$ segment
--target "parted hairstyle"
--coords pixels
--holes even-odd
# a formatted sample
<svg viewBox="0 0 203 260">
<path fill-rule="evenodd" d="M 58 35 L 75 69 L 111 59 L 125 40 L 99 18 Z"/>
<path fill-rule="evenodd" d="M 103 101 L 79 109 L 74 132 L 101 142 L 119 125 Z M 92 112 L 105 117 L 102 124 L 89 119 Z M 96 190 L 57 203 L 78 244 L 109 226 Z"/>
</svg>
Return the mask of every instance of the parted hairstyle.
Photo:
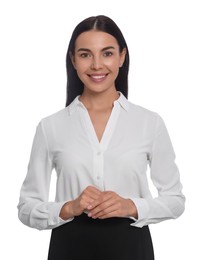
<svg viewBox="0 0 203 260">
<path fill-rule="evenodd" d="M 79 78 L 71 60 L 71 55 L 74 55 L 75 49 L 75 43 L 78 36 L 82 33 L 87 31 L 94 30 L 105 32 L 113 36 L 117 40 L 119 47 L 121 53 L 125 47 L 126 49 L 126 53 L 125 60 L 122 67 L 119 69 L 119 73 L 115 81 L 115 84 L 117 91 L 121 91 L 126 98 L 128 98 L 128 82 L 129 60 L 129 54 L 127 45 L 123 35 L 120 29 L 112 19 L 108 17 L 103 15 L 93 16 L 86 19 L 80 22 L 75 28 L 73 32 L 70 40 L 66 57 L 66 65 L 67 79 L 66 102 L 67 107 L 75 98 L 77 96 L 82 94 L 84 88 L 84 84 L 82 82 Z"/>
</svg>

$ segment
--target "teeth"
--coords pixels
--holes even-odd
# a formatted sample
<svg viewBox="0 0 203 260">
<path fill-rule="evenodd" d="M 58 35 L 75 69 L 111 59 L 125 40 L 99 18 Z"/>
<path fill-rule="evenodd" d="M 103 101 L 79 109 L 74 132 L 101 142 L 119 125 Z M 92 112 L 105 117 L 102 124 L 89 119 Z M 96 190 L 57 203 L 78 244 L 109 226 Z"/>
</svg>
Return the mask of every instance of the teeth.
<svg viewBox="0 0 203 260">
<path fill-rule="evenodd" d="M 100 75 L 102 76 L 91 76 L 92 78 L 97 79 L 101 79 L 105 77 L 105 75 Z"/>
</svg>

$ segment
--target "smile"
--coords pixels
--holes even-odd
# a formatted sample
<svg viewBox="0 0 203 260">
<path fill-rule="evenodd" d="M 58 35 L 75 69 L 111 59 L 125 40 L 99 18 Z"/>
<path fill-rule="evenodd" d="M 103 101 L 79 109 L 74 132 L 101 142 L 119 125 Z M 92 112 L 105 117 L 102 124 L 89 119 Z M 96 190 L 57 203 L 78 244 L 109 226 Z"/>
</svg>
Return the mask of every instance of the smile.
<svg viewBox="0 0 203 260">
<path fill-rule="evenodd" d="M 95 82 L 100 82 L 104 80 L 107 76 L 109 74 L 89 74 L 88 76 Z"/>
</svg>

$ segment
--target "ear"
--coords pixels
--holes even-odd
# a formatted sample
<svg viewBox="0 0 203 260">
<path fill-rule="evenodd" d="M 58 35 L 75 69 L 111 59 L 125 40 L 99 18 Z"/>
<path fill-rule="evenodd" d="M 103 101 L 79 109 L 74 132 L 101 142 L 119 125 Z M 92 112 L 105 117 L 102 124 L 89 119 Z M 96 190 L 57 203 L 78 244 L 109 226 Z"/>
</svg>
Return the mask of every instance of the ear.
<svg viewBox="0 0 203 260">
<path fill-rule="evenodd" d="M 69 54 L 73 67 L 76 69 L 75 58 L 75 57 L 71 51 Z"/>
<path fill-rule="evenodd" d="M 120 54 L 120 66 L 121 68 L 125 60 L 126 52 L 127 54 L 127 50 L 125 47 Z"/>
</svg>

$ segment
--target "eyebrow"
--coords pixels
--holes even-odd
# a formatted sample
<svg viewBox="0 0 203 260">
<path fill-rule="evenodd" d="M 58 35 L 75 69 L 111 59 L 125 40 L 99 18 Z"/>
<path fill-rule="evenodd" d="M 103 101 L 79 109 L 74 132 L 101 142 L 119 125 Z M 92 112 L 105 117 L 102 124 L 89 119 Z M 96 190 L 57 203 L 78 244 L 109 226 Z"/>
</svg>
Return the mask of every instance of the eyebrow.
<svg viewBox="0 0 203 260">
<path fill-rule="evenodd" d="M 108 46 L 104 48 L 100 51 L 105 51 L 110 49 L 114 49 L 116 48 L 112 46 Z M 82 51 L 91 52 L 91 50 L 86 48 L 81 48 L 76 51 L 78 52 Z"/>
</svg>

